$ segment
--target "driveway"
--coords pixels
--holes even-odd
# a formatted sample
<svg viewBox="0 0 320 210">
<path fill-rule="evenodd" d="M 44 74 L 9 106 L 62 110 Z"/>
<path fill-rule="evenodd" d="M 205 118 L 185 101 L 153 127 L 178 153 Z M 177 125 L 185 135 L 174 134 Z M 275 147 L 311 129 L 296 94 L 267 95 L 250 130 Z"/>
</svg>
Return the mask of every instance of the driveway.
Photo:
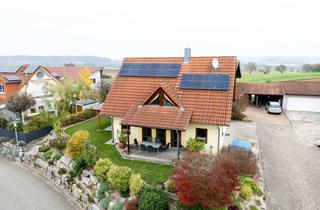
<svg viewBox="0 0 320 210">
<path fill-rule="evenodd" d="M 229 130 L 233 139 L 239 136 L 243 138 L 249 138 L 253 143 L 255 137 L 258 141 L 260 150 L 259 153 L 261 157 L 266 195 L 266 201 L 267 209 L 276 210 L 282 210 L 286 209 L 295 210 L 309 210 L 319 209 L 320 199 L 320 149 L 316 147 L 311 147 L 301 141 L 297 134 L 298 130 L 294 128 L 284 115 L 268 115 L 263 109 L 249 108 L 246 113 L 250 119 L 255 121 L 250 123 L 236 122 L 232 122 L 231 127 Z M 308 127 L 312 132 L 317 133 L 312 127 Z M 297 122 L 301 122 L 300 126 L 305 124 L 298 119 Z M 300 135 L 306 132 L 304 129 Z M 253 125 L 255 128 L 255 132 L 253 132 Z"/>
<path fill-rule="evenodd" d="M 66 198 L 63 194 L 56 191 L 48 184 L 41 178 L 33 174 L 29 171 L 17 165 L 13 162 L 0 157 L 0 210 L 22 210 L 20 209 L 28 210 L 76 210 L 77 208 L 72 205 Z"/>
</svg>

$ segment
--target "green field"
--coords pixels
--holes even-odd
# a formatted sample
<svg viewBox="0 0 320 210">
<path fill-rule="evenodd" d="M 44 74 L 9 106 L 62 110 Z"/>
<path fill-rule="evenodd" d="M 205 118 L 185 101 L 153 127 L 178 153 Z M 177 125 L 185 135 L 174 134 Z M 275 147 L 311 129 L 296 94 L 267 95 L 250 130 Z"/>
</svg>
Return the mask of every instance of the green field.
<svg viewBox="0 0 320 210">
<path fill-rule="evenodd" d="M 236 81 L 241 82 L 275 82 L 284 81 L 297 80 L 316 79 L 320 79 L 320 72 L 305 73 L 297 72 L 286 72 L 282 74 L 279 72 L 272 72 L 269 74 L 265 74 L 258 72 L 250 74 L 248 73 L 243 73 L 241 78 Z"/>
<path fill-rule="evenodd" d="M 70 136 L 74 133 L 79 130 L 85 130 L 89 132 L 91 136 L 92 143 L 96 146 L 96 150 L 98 157 L 104 158 L 108 158 L 115 164 L 123 166 L 127 166 L 131 168 L 136 172 L 140 173 L 144 180 L 149 184 L 153 185 L 159 182 L 163 182 L 167 180 L 171 173 L 172 166 L 164 165 L 142 161 L 132 160 L 123 159 L 116 149 L 114 145 L 108 145 L 104 143 L 111 138 L 111 132 L 102 130 L 97 131 L 97 117 L 90 120 L 70 127 L 65 130 Z M 101 127 L 105 128 L 111 124 L 110 118 L 101 118 Z"/>
</svg>

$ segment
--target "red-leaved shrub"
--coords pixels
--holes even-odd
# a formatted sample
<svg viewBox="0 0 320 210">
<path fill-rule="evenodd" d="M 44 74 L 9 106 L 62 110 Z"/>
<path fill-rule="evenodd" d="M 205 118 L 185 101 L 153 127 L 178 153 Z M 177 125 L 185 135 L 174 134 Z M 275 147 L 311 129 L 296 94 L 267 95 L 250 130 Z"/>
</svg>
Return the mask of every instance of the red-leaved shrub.
<svg viewBox="0 0 320 210">
<path fill-rule="evenodd" d="M 211 208 L 227 206 L 232 204 L 232 192 L 239 186 L 238 177 L 239 173 L 232 156 L 226 156 L 216 157 L 208 154 L 192 153 L 185 153 L 182 159 L 176 163 L 173 174 L 173 180 L 175 181 L 178 199 L 185 205 L 198 205 L 204 208 Z"/>
<path fill-rule="evenodd" d="M 127 200 L 125 204 L 125 210 L 138 210 L 138 206 L 139 202 L 138 199 L 134 198 L 133 199 Z"/>
</svg>

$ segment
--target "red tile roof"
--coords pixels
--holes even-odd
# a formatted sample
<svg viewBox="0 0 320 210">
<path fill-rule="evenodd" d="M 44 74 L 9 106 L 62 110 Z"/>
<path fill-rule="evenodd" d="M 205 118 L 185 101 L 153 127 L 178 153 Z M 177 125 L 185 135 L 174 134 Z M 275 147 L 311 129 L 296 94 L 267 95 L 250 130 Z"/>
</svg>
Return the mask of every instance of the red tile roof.
<svg viewBox="0 0 320 210">
<path fill-rule="evenodd" d="M 92 74 L 96 72 L 101 70 L 101 67 L 77 67 L 73 66 L 59 67 L 50 66 L 46 67 L 43 68 L 45 68 L 52 74 L 58 75 L 73 80 L 79 80 L 80 78 L 79 74 L 80 70 L 84 69 L 85 68 L 89 69 L 89 70 L 91 73 Z"/>
<path fill-rule="evenodd" d="M 182 130 L 186 130 L 191 117 L 192 112 L 184 110 L 178 107 L 162 107 L 154 105 L 146 105 L 142 106 L 138 105 L 131 108 L 129 110 L 124 116 L 120 124 L 140 127 L 161 128 L 165 129 Z"/>
<path fill-rule="evenodd" d="M 320 96 L 320 82 L 283 82 L 282 84 L 283 90 L 286 95 L 301 95 L 316 96 Z"/>
<path fill-rule="evenodd" d="M 238 66 L 238 62 L 236 57 L 226 56 L 222 57 L 191 57 L 188 64 L 183 64 L 183 57 L 146 58 L 128 58 L 124 59 L 123 63 L 177 63 L 181 64 L 181 69 L 177 78 L 143 77 L 132 77 L 118 76 L 113 83 L 113 84 L 102 109 L 101 114 L 110 116 L 125 117 L 128 111 L 134 106 L 142 105 L 153 92 L 162 84 L 166 84 L 168 94 L 175 95 L 180 102 L 182 107 L 187 111 L 192 113 L 190 122 L 196 123 L 209 124 L 228 125 L 231 119 L 231 110 L 232 106 L 235 77 Z M 193 90 L 181 89 L 179 88 L 181 76 L 186 73 L 206 73 L 219 74 L 221 73 L 230 75 L 229 88 L 227 91 L 217 90 Z M 215 58 L 219 59 L 220 67 L 217 71 L 213 71 L 211 66 L 212 60 Z M 152 124 L 151 120 L 149 123 Z"/>
<path fill-rule="evenodd" d="M 283 95 L 283 91 L 280 82 L 277 82 L 273 83 L 237 83 L 236 86 L 236 92 L 240 94 L 250 94 L 269 95 Z"/>
</svg>

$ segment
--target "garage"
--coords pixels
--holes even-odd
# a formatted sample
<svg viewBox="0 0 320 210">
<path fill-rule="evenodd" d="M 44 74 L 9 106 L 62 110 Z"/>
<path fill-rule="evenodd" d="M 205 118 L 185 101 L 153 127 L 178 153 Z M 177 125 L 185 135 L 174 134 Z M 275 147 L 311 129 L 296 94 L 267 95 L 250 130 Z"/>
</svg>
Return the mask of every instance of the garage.
<svg viewBox="0 0 320 210">
<path fill-rule="evenodd" d="M 238 94 L 242 94 L 246 95 L 251 103 L 257 106 L 264 106 L 267 101 L 278 101 L 282 104 L 282 108 L 286 110 L 297 111 L 320 112 L 320 82 L 290 81 L 291 82 L 259 83 L 238 83 L 236 90 Z"/>
<path fill-rule="evenodd" d="M 283 109 L 290 110 L 301 111 L 320 112 L 320 97 L 316 96 L 309 96 L 289 95 L 285 95 L 283 101 Z"/>
</svg>

